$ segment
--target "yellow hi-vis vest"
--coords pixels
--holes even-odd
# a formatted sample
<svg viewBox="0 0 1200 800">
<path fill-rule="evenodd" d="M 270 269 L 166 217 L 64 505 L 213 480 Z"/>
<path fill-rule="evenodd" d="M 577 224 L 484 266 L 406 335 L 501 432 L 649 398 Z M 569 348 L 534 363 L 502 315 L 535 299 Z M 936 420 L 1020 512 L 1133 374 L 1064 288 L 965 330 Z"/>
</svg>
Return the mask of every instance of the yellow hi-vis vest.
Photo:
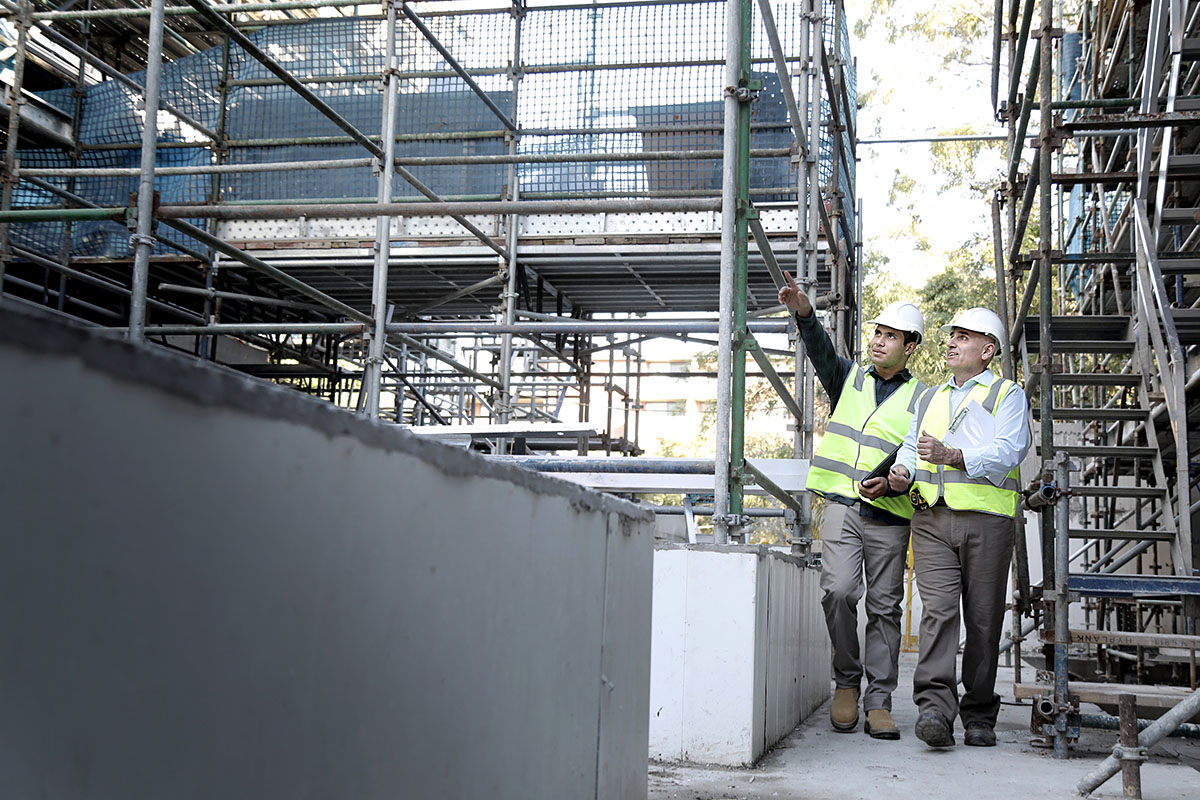
<svg viewBox="0 0 1200 800">
<path fill-rule="evenodd" d="M 1014 467 L 1006 476 L 1001 486 L 997 487 L 985 477 L 970 478 L 965 471 L 946 465 L 933 465 L 918 458 L 915 468 L 913 489 L 931 506 L 943 497 L 948 507 L 955 510 L 974 511 L 1010 517 L 1015 517 L 1019 498 L 1019 465 Z M 923 431 L 940 440 L 946 435 L 951 422 L 951 392 L 948 384 L 938 388 L 932 389 L 921 403 L 919 431 Z M 975 385 L 960 402 L 959 410 L 974 399 L 989 413 L 994 415 L 1000 400 L 1017 385 L 1011 381 L 996 377 L 991 386 Z"/>
<path fill-rule="evenodd" d="M 907 435 L 919 399 L 927 387 L 917 379 L 911 378 L 877 406 L 874 375 L 856 365 L 847 377 L 836 407 L 820 443 L 811 461 L 806 487 L 819 495 L 834 494 L 853 499 L 859 497 L 857 484 L 878 466 Z M 881 498 L 865 502 L 905 519 L 912 519 L 913 507 L 907 496 Z"/>
</svg>

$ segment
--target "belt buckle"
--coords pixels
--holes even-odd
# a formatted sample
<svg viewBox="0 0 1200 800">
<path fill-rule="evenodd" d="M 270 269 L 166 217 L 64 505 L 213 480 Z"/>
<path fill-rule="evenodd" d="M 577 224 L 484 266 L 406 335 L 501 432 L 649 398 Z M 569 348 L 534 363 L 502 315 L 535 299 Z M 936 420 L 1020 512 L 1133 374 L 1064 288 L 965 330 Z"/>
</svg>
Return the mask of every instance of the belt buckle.
<svg viewBox="0 0 1200 800">
<path fill-rule="evenodd" d="M 931 507 L 915 485 L 910 491 L 909 498 L 913 506 L 915 511 L 923 511 L 927 510 Z"/>
</svg>

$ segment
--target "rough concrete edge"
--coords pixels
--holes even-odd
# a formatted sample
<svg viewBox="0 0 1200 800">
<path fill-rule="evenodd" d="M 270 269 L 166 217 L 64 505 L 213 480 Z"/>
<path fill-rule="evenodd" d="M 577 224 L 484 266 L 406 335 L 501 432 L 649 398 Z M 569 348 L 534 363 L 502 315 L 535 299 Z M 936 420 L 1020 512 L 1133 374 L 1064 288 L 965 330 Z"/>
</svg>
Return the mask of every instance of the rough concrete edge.
<svg viewBox="0 0 1200 800">
<path fill-rule="evenodd" d="M 105 332 L 34 316 L 7 303 L 0 313 L 0 342 L 36 353 L 69 356 L 82 362 L 84 366 L 161 391 L 177 398 L 206 407 L 226 407 L 275 421 L 305 425 L 331 438 L 351 437 L 366 445 L 413 456 L 455 477 L 480 477 L 504 480 L 540 493 L 562 496 L 581 509 L 609 512 L 652 523 L 654 512 L 633 503 L 513 465 L 491 461 L 471 452 L 428 441 L 393 426 L 356 417 L 325 402 L 240 373 L 235 370 L 150 345 L 136 345 Z"/>
</svg>

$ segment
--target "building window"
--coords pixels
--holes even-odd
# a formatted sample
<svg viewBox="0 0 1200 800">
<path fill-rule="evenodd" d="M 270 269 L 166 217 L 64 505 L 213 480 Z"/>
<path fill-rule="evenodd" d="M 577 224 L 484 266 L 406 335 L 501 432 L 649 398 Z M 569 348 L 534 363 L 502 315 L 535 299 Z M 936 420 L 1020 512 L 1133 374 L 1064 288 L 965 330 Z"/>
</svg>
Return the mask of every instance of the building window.
<svg viewBox="0 0 1200 800">
<path fill-rule="evenodd" d="M 651 413 L 664 413 L 669 416 L 682 416 L 686 414 L 687 400 L 671 400 L 667 401 L 649 401 L 644 403 L 644 410 Z"/>
</svg>

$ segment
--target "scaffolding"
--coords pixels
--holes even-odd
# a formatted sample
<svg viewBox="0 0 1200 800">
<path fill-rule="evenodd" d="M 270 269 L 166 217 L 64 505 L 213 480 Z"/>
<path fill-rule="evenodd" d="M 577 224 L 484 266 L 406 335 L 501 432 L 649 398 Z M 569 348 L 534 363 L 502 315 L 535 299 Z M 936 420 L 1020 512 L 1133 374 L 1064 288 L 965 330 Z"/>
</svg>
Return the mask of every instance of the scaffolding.
<svg viewBox="0 0 1200 800">
<path fill-rule="evenodd" d="M 1200 553 L 1196 516 L 1197 385 L 1200 252 L 1198 241 L 1200 65 L 1197 61 L 1197 3 L 1086 1 L 1064 18 L 1063 4 L 1044 0 L 997 1 L 991 97 L 998 118 L 1007 124 L 1008 168 L 993 205 L 999 310 L 1010 330 L 1014 356 L 1004 363 L 1006 377 L 1020 376 L 1034 401 L 1039 477 L 1027 488 L 1027 505 L 1040 516 L 1040 582 L 1029 575 L 1037 569 L 1021 551 L 1015 563 L 1014 610 L 1012 638 L 1017 652 L 1017 696 L 1035 699 L 1031 731 L 1064 758 L 1082 723 L 1117 727 L 1116 719 L 1080 714 L 1081 701 L 1116 707 L 1120 696 L 1127 797 L 1133 795 L 1139 751 L 1135 707 L 1172 707 L 1195 692 Z M 1021 639 L 1036 629 L 1045 670 L 1032 681 L 1021 677 Z M 1119 767 L 1079 785 L 1089 792 Z"/>
<path fill-rule="evenodd" d="M 142 342 L 156 342 L 310 393 L 374 419 L 416 427 L 470 428 L 473 446 L 500 457 L 542 452 L 638 456 L 644 341 L 665 337 L 717 347 L 716 451 L 709 466 L 715 541 L 742 537 L 751 520 L 742 503 L 747 487 L 776 497 L 800 550 L 811 540 L 808 495 L 778 483 L 743 453 L 748 354 L 794 416 L 796 460 L 812 454 L 814 380 L 794 328 L 774 299 L 785 269 L 821 301 L 840 353 L 856 354 L 860 208 L 854 191 L 856 86 L 844 8 L 834 0 L 680 0 L 460 2 L 313 0 L 243 3 L 96 0 L 56 7 L 32 0 L 0 0 L 13 57 L 2 85 L 8 114 L 0 221 L 0 302 L 32 306 Z M 787 351 L 764 347 L 755 336 L 787 332 Z M 247 345 L 269 357 L 242 365 Z M 782 355 L 794 366 L 783 375 L 770 357 Z M 600 399 L 606 402 L 603 424 L 591 416 Z M 579 419 L 562 419 L 571 400 Z"/>
</svg>

